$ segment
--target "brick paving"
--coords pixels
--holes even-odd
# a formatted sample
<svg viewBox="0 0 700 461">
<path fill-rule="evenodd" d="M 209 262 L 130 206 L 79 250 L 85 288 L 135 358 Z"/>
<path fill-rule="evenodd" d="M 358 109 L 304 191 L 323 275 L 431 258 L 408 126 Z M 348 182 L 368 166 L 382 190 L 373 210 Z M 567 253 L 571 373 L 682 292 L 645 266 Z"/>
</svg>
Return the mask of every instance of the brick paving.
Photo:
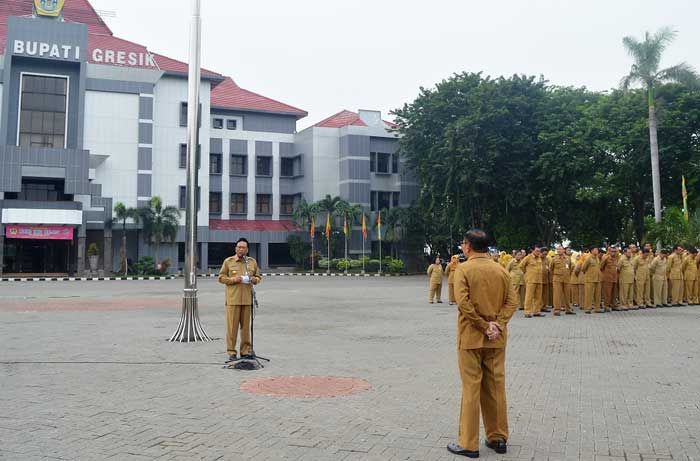
<svg viewBox="0 0 700 461">
<path fill-rule="evenodd" d="M 456 438 L 460 393 L 455 350 L 455 308 L 446 304 L 427 305 L 425 277 L 377 278 L 277 278 L 266 280 L 260 288 L 261 309 L 256 320 L 256 350 L 273 360 L 260 372 L 222 369 L 226 356 L 224 340 L 195 344 L 175 344 L 165 341 L 178 324 L 182 281 L 84 282 L 41 282 L 0 284 L 0 459 L 21 460 L 44 459 L 149 459 L 452 460 L 444 445 Z M 700 460 L 700 306 L 588 315 L 525 319 L 520 312 L 513 321 L 508 349 L 507 378 L 511 435 L 508 455 L 497 455 L 481 445 L 482 460 Z M 371 388 L 351 395 L 328 398 L 290 398 L 241 392 L 241 384 L 252 379 L 287 376 L 330 376 L 366 380 Z M 201 320 L 211 337 L 224 337 L 223 291 L 213 279 L 200 281 Z"/>
</svg>

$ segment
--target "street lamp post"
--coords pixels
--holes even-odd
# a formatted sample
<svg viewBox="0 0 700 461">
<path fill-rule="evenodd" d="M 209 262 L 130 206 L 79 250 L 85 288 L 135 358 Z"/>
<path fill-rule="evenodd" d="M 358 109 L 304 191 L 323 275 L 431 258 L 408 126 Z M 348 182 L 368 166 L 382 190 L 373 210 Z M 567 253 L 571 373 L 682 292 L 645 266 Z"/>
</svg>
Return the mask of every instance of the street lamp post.
<svg viewBox="0 0 700 461">
<path fill-rule="evenodd" d="M 199 138 L 200 115 L 199 110 L 200 71 L 201 60 L 200 56 L 201 42 L 201 0 L 193 0 L 193 10 L 190 34 L 190 49 L 188 83 L 187 140 L 187 185 L 185 243 L 185 267 L 184 274 L 185 284 L 183 298 L 181 319 L 178 327 L 169 340 L 181 342 L 211 341 L 201 324 L 198 313 L 196 266 L 197 258 L 197 212 L 196 199 L 198 170 L 197 165 Z"/>
</svg>

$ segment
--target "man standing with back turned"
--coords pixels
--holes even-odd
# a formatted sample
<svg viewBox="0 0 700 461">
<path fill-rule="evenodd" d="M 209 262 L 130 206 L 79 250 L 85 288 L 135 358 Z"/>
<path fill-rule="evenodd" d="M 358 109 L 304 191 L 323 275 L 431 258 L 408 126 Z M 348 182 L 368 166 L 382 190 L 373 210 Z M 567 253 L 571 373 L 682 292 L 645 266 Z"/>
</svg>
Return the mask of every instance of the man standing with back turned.
<svg viewBox="0 0 700 461">
<path fill-rule="evenodd" d="M 479 417 L 481 411 L 486 435 L 486 446 L 501 454 L 507 452 L 508 427 L 505 388 L 505 353 L 507 334 L 507 325 L 516 310 L 517 296 L 512 287 L 509 275 L 501 265 L 491 260 L 488 255 L 488 237 L 482 230 L 470 230 L 465 237 L 461 247 L 468 260 L 457 268 L 454 281 L 458 308 L 458 359 L 462 385 L 462 396 L 459 431 L 459 444 L 449 443 L 447 449 L 452 453 L 472 458 L 479 458 Z"/>
<path fill-rule="evenodd" d="M 226 286 L 226 312 L 227 334 L 227 351 L 229 355 L 229 362 L 237 359 L 236 345 L 239 327 L 241 331 L 240 349 L 241 358 L 252 358 L 253 354 L 251 336 L 251 320 L 253 304 L 252 293 L 252 285 L 257 285 L 262 280 L 256 260 L 248 257 L 248 242 L 244 237 L 236 241 L 235 255 L 226 259 L 223 263 L 219 274 L 218 281 Z"/>
</svg>

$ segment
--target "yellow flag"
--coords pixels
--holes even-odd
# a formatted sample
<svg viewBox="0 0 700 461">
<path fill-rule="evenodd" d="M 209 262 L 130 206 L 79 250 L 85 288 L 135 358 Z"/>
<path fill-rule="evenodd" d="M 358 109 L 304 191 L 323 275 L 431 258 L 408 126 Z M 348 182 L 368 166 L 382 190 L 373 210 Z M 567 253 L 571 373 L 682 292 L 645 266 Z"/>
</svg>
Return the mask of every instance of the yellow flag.
<svg viewBox="0 0 700 461">
<path fill-rule="evenodd" d="M 362 215 L 362 231 L 363 239 L 366 240 L 367 238 L 367 228 L 366 221 L 364 213 Z"/>
<path fill-rule="evenodd" d="M 327 216 L 327 220 L 325 230 L 326 239 L 329 240 L 330 238 L 331 230 L 330 213 L 328 213 Z"/>
<path fill-rule="evenodd" d="M 684 216 L 686 221 L 689 221 L 689 212 L 688 208 L 687 199 L 688 195 L 686 187 L 685 178 L 686 177 L 682 176 L 682 192 L 683 204 Z"/>
<path fill-rule="evenodd" d="M 310 237 L 313 239 L 315 236 L 315 228 L 316 226 L 315 221 L 315 217 L 311 217 L 310 228 Z"/>
<path fill-rule="evenodd" d="M 348 229 L 347 218 L 348 217 L 344 216 L 343 231 L 345 236 L 347 237 L 348 235 Z"/>
<path fill-rule="evenodd" d="M 379 211 L 378 216 L 377 224 L 378 230 L 378 238 L 380 242 L 382 240 L 381 227 L 381 211 Z"/>
</svg>

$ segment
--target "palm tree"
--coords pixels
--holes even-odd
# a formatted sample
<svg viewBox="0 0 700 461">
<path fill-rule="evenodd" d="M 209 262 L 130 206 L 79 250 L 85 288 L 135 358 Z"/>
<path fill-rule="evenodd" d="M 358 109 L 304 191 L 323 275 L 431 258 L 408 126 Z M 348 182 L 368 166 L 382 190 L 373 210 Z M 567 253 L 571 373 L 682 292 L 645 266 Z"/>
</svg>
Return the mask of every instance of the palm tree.
<svg viewBox="0 0 700 461">
<path fill-rule="evenodd" d="M 358 205 L 354 205 L 344 199 L 340 199 L 335 204 L 335 214 L 343 219 L 343 224 L 347 223 L 348 230 L 348 235 L 345 235 L 344 241 L 345 247 L 345 259 L 348 259 L 348 243 L 349 237 L 352 231 L 352 227 L 362 213 L 362 208 Z M 345 271 L 347 274 L 347 264 Z"/>
<path fill-rule="evenodd" d="M 390 208 L 382 210 L 383 239 L 390 244 L 390 255 L 393 257 L 398 256 L 398 251 L 396 251 L 396 244 L 402 240 L 404 219 L 406 214 L 404 208 Z"/>
<path fill-rule="evenodd" d="M 311 223 L 312 219 L 316 218 L 318 211 L 318 205 L 314 203 L 309 204 L 305 199 L 301 199 L 297 205 L 293 212 L 293 218 L 298 225 L 308 230 Z"/>
<path fill-rule="evenodd" d="M 143 222 L 143 226 L 144 234 L 146 239 L 153 242 L 155 246 L 155 261 L 157 267 L 159 258 L 159 249 L 161 241 L 168 240 L 174 243 L 177 233 L 181 212 L 177 207 L 171 206 L 163 207 L 162 200 L 159 196 L 153 196 L 149 202 L 148 206 L 139 210 L 140 217 Z"/>
<path fill-rule="evenodd" d="M 122 202 L 118 202 L 114 207 L 114 214 L 113 223 L 117 224 L 122 223 L 122 233 L 123 231 L 120 253 L 120 271 L 122 268 L 124 272 L 124 276 L 128 276 L 127 251 L 126 249 L 127 245 L 126 222 L 130 218 L 137 224 L 139 217 L 139 210 L 129 207 L 128 209 Z"/>
<path fill-rule="evenodd" d="M 642 42 L 633 37 L 627 36 L 623 38 L 623 45 L 634 61 L 629 74 L 624 77 L 621 82 L 621 86 L 625 91 L 634 83 L 641 83 L 645 88 L 648 94 L 649 128 L 652 170 L 655 223 L 661 223 L 661 202 L 657 123 L 655 103 L 655 88 L 661 84 L 671 82 L 693 85 L 698 85 L 698 76 L 694 69 L 686 63 L 682 63 L 663 69 L 659 69 L 662 54 L 666 48 L 675 38 L 677 34 L 675 30 L 665 27 L 652 34 L 646 32 Z"/>
</svg>

